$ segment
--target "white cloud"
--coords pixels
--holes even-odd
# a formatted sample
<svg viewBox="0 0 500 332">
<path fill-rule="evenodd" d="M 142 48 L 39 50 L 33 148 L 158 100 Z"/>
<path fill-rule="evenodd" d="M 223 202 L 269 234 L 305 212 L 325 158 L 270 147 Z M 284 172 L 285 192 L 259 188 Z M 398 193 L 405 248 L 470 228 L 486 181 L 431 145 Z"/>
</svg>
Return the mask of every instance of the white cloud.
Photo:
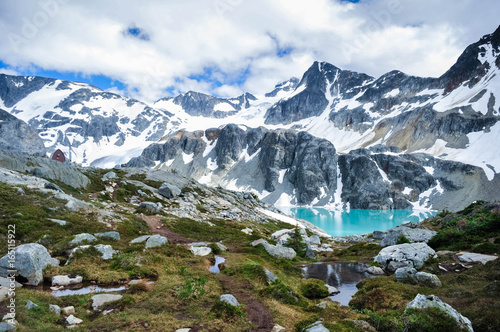
<svg viewBox="0 0 500 332">
<path fill-rule="evenodd" d="M 493 0 L 476 1 L 470 0 L 443 0 L 438 2 L 430 0 L 362 0 L 356 4 L 334 0 L 303 1 L 299 0 L 252 0 L 170 1 L 152 0 L 140 3 L 134 0 L 106 1 L 88 0 L 84 2 L 73 0 L 27 0 L 0 2 L 0 56 L 0 60 L 19 71 L 34 65 L 49 70 L 76 72 L 88 75 L 104 75 L 124 83 L 130 95 L 149 101 L 165 96 L 164 89 L 173 87 L 175 93 L 193 90 L 224 95 L 237 95 L 245 91 L 260 95 L 271 90 L 276 83 L 292 76 L 300 76 L 314 60 L 327 61 L 341 68 L 358 71 L 377 76 L 394 69 L 421 76 L 439 76 L 449 68 L 468 44 L 476 41 L 484 34 L 493 32 L 498 26 L 497 14 L 500 10 L 500 2 Z M 204 73 L 206 68 L 213 68 L 211 81 L 218 80 L 225 85 L 221 87 L 192 77 Z M 132 27 L 139 28 L 150 40 L 144 40 L 129 35 L 125 32 Z M 279 48 L 292 50 L 281 58 L 277 54 Z M 247 70 L 247 81 L 242 82 L 241 76 Z"/>
</svg>

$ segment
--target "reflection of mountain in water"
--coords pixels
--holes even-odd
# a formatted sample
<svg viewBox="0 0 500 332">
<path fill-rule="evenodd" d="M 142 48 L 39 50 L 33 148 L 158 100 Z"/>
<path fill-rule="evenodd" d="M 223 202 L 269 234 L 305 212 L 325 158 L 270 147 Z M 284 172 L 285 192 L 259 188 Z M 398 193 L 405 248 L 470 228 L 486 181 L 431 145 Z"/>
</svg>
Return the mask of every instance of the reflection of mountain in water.
<svg viewBox="0 0 500 332">
<path fill-rule="evenodd" d="M 370 275 L 364 272 L 367 266 L 365 264 L 353 263 L 337 263 L 333 264 L 312 264 L 305 268 L 305 279 L 313 278 L 323 280 L 329 285 L 339 288 L 343 285 L 350 284 L 356 284 Z"/>
</svg>

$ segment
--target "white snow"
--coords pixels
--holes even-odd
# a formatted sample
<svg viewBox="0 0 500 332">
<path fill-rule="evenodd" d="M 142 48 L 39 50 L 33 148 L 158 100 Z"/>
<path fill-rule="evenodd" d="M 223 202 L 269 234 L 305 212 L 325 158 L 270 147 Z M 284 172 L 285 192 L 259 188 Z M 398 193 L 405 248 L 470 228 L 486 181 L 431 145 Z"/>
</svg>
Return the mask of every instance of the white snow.
<svg viewBox="0 0 500 332">
<path fill-rule="evenodd" d="M 214 107 L 214 111 L 219 111 L 226 112 L 233 111 L 235 110 L 233 106 L 231 104 L 224 102 L 217 104 Z"/>
<path fill-rule="evenodd" d="M 188 154 L 187 154 L 183 152 L 182 151 L 182 156 L 183 160 L 186 165 L 192 162 L 194 155 L 194 153 Z"/>
<path fill-rule="evenodd" d="M 424 166 L 424 168 L 428 174 L 429 173 L 430 175 L 434 175 L 434 168 L 429 166 Z"/>
<path fill-rule="evenodd" d="M 404 187 L 406 188 L 401 192 L 405 195 L 410 195 L 412 191 L 412 189 L 408 187 Z"/>
<path fill-rule="evenodd" d="M 283 169 L 279 171 L 279 174 L 278 183 L 281 184 L 283 183 L 284 177 L 287 170 L 288 169 Z"/>
<path fill-rule="evenodd" d="M 212 171 L 215 171 L 218 167 L 218 165 L 216 159 L 208 158 L 207 161 L 207 168 Z"/>
<path fill-rule="evenodd" d="M 266 215 L 273 219 L 281 221 L 301 228 L 305 228 L 305 226 L 303 225 L 295 219 L 291 217 L 286 216 L 267 210 L 258 207 L 257 211 Z"/>
<path fill-rule="evenodd" d="M 389 92 L 384 95 L 384 98 L 394 97 L 398 95 L 400 92 L 399 88 L 396 88 Z"/>
</svg>

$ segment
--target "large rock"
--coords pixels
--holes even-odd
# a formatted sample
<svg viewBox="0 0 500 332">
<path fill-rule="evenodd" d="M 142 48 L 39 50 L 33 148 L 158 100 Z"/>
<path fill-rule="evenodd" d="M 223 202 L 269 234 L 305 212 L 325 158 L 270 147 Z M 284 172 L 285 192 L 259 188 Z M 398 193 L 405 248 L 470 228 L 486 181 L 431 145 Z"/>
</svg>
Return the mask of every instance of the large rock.
<svg viewBox="0 0 500 332">
<path fill-rule="evenodd" d="M 412 243 L 410 244 L 403 244 L 386 247 L 381 250 L 374 260 L 380 264 L 383 269 L 393 272 L 394 271 L 401 267 L 413 267 L 417 269 L 421 268 L 427 260 L 435 255 L 435 251 L 425 243 Z"/>
<path fill-rule="evenodd" d="M 145 245 L 145 248 L 152 248 L 161 246 L 168 243 L 168 239 L 165 237 L 158 234 L 157 234 L 148 238 Z"/>
<path fill-rule="evenodd" d="M 418 309 L 432 308 L 436 308 L 440 310 L 444 313 L 450 316 L 458 323 L 460 327 L 465 329 L 471 332 L 473 332 L 472 324 L 470 320 L 459 313 L 449 305 L 445 303 L 435 295 L 425 295 L 419 294 L 407 305 L 407 309 L 411 308 Z"/>
<path fill-rule="evenodd" d="M 180 190 L 177 186 L 165 182 L 165 183 L 162 184 L 158 190 L 158 193 L 164 197 L 169 199 L 174 198 L 180 195 L 181 193 L 181 188 Z"/>
<path fill-rule="evenodd" d="M 330 330 L 325 327 L 322 323 L 321 321 L 317 321 L 305 329 L 305 332 L 330 332 Z"/>
<path fill-rule="evenodd" d="M 419 272 L 415 274 L 415 278 L 417 282 L 426 286 L 433 288 L 439 288 L 443 285 L 442 284 L 439 278 L 435 275 L 430 273 L 424 272 Z"/>
<path fill-rule="evenodd" d="M 270 244 L 266 241 L 262 239 L 252 242 L 251 245 L 254 246 L 259 245 L 259 244 L 264 246 L 265 250 L 272 256 L 276 258 L 283 258 L 291 260 L 295 258 L 296 254 L 295 250 L 291 248 L 285 247 L 279 244 L 275 245 Z"/>
<path fill-rule="evenodd" d="M 14 248 L 15 260 L 13 268 L 9 262 L 10 259 L 8 255 L 3 256 L 0 260 L 0 276 L 7 277 L 10 275 L 9 270 L 18 270 L 18 275 L 28 280 L 25 284 L 32 285 L 38 285 L 43 279 L 43 269 L 50 265 L 56 266 L 60 263 L 55 259 L 51 258 L 50 254 L 44 246 L 34 243 L 24 244 Z"/>
<path fill-rule="evenodd" d="M 147 202 L 142 202 L 139 204 L 139 208 L 143 208 L 153 213 L 157 213 L 161 211 L 162 206 L 161 203 L 148 202 L 146 201 Z"/>
<path fill-rule="evenodd" d="M 77 234 L 71 242 L 70 240 L 70 244 L 75 245 L 77 245 L 85 241 L 89 243 L 96 242 L 97 240 L 97 239 L 94 235 L 87 233 L 80 233 L 82 234 Z"/>
<path fill-rule="evenodd" d="M 235 297 L 231 294 L 225 294 L 221 295 L 219 300 L 222 302 L 224 302 L 228 303 L 228 304 L 236 307 L 239 306 L 239 303 Z"/>
<path fill-rule="evenodd" d="M 437 232 L 429 230 L 417 228 L 411 228 L 404 226 L 398 226 L 387 231 L 387 233 L 379 245 L 384 246 L 388 246 L 395 245 L 401 235 L 405 236 L 409 241 L 413 243 L 418 242 L 423 242 L 427 243 L 433 236 L 437 234 Z"/>
<path fill-rule="evenodd" d="M 278 280 L 278 277 L 272 272 L 265 268 L 264 267 L 264 271 L 266 275 L 267 282 L 270 284 L 271 284 L 275 281 Z"/>
<path fill-rule="evenodd" d="M 467 263 L 480 263 L 485 264 L 490 261 L 495 260 L 499 257 L 498 256 L 492 255 L 487 255 L 475 253 L 465 252 L 459 252 L 457 255 L 459 260 L 462 262 Z"/>
<path fill-rule="evenodd" d="M 417 271 L 415 268 L 411 267 L 400 267 L 394 272 L 397 281 L 400 282 L 405 283 L 409 283 L 413 284 L 417 283 L 416 277 Z"/>
<path fill-rule="evenodd" d="M 91 301 L 92 299 L 92 306 L 95 311 L 100 310 L 100 308 L 104 305 L 108 303 L 114 302 L 122 299 L 123 297 L 122 295 L 110 294 L 98 294 L 93 296 L 92 295 Z"/>
</svg>

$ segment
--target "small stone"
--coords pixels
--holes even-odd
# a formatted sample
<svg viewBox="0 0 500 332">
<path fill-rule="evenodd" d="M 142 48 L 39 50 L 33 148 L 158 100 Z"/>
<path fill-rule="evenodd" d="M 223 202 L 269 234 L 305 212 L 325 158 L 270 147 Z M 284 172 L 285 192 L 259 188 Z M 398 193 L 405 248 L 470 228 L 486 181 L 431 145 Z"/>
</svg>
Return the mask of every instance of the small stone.
<svg viewBox="0 0 500 332">
<path fill-rule="evenodd" d="M 58 224 L 62 226 L 64 226 L 68 223 L 66 221 L 57 219 L 53 219 L 49 218 L 49 220 Z"/>
<path fill-rule="evenodd" d="M 0 325 L 0 332 L 8 331 L 12 331 L 16 330 L 16 327 L 4 322 L 1 322 Z"/>
<path fill-rule="evenodd" d="M 286 330 L 285 328 L 277 324 L 276 324 L 271 331 L 272 332 L 285 332 Z"/>
<path fill-rule="evenodd" d="M 307 328 L 306 328 L 305 332 L 331 332 L 326 328 L 324 327 L 321 321 L 318 321 L 314 323 Z"/>
<path fill-rule="evenodd" d="M 61 311 L 64 316 L 67 316 L 76 314 L 74 306 L 68 306 L 63 308 L 62 307 Z"/>
<path fill-rule="evenodd" d="M 326 287 L 328 291 L 329 295 L 330 296 L 335 295 L 341 292 L 336 288 L 336 287 L 328 285 L 329 284 L 325 284 Z"/>
<path fill-rule="evenodd" d="M 239 306 L 239 303 L 235 297 L 231 294 L 224 294 L 222 295 L 221 295 L 219 300 L 222 302 L 224 302 L 229 303 L 227 304 L 237 307 L 235 306 Z"/>
<path fill-rule="evenodd" d="M 310 259 L 316 259 L 312 246 L 309 244 L 308 244 L 306 249 L 305 256 Z"/>
<path fill-rule="evenodd" d="M 180 328 L 182 329 L 178 329 L 174 332 L 187 332 L 191 331 L 191 328 Z"/>
<path fill-rule="evenodd" d="M 67 324 L 71 325 L 75 325 L 79 324 L 83 322 L 84 321 L 78 318 L 73 315 L 71 315 L 66 318 L 66 320 Z"/>
<path fill-rule="evenodd" d="M 417 271 L 415 268 L 411 267 L 400 267 L 402 268 L 398 268 L 395 272 L 395 276 L 397 281 L 403 283 L 409 283 L 413 284 L 417 283 L 416 277 Z"/>
<path fill-rule="evenodd" d="M 247 228 L 241 230 L 242 232 L 248 235 L 251 235 L 253 232 L 253 230 L 247 227 Z"/>
<path fill-rule="evenodd" d="M 309 243 L 313 245 L 313 244 L 315 245 L 319 245 L 321 244 L 321 240 L 320 240 L 319 236 L 315 235 L 311 235 L 313 236 L 309 237 Z"/>
<path fill-rule="evenodd" d="M 438 288 L 442 287 L 442 284 L 439 278 L 435 275 L 430 273 L 423 272 L 419 272 L 415 275 L 417 282 L 423 284 L 426 286 L 433 288 Z"/>
<path fill-rule="evenodd" d="M 26 307 L 29 311 L 30 310 L 34 308 L 39 307 L 38 305 L 29 300 L 28 302 L 27 300 Z"/>
<path fill-rule="evenodd" d="M 61 308 L 57 305 L 55 305 L 49 304 L 49 311 L 53 312 L 58 315 L 61 315 Z"/>
<path fill-rule="evenodd" d="M 370 266 L 370 267 L 366 269 L 366 272 L 371 274 L 374 275 L 385 275 L 385 272 L 380 267 L 374 266 Z"/>
<path fill-rule="evenodd" d="M 106 181 L 111 179 L 115 179 L 117 178 L 117 174 L 115 172 L 111 171 L 107 173 L 102 177 L 103 182 L 104 181 Z"/>
<path fill-rule="evenodd" d="M 473 263 L 478 262 L 484 264 L 485 264 L 490 261 L 495 260 L 498 258 L 497 256 L 480 254 L 467 252 L 459 252 L 457 255 L 459 260 L 462 262 L 467 263 Z"/>
</svg>

